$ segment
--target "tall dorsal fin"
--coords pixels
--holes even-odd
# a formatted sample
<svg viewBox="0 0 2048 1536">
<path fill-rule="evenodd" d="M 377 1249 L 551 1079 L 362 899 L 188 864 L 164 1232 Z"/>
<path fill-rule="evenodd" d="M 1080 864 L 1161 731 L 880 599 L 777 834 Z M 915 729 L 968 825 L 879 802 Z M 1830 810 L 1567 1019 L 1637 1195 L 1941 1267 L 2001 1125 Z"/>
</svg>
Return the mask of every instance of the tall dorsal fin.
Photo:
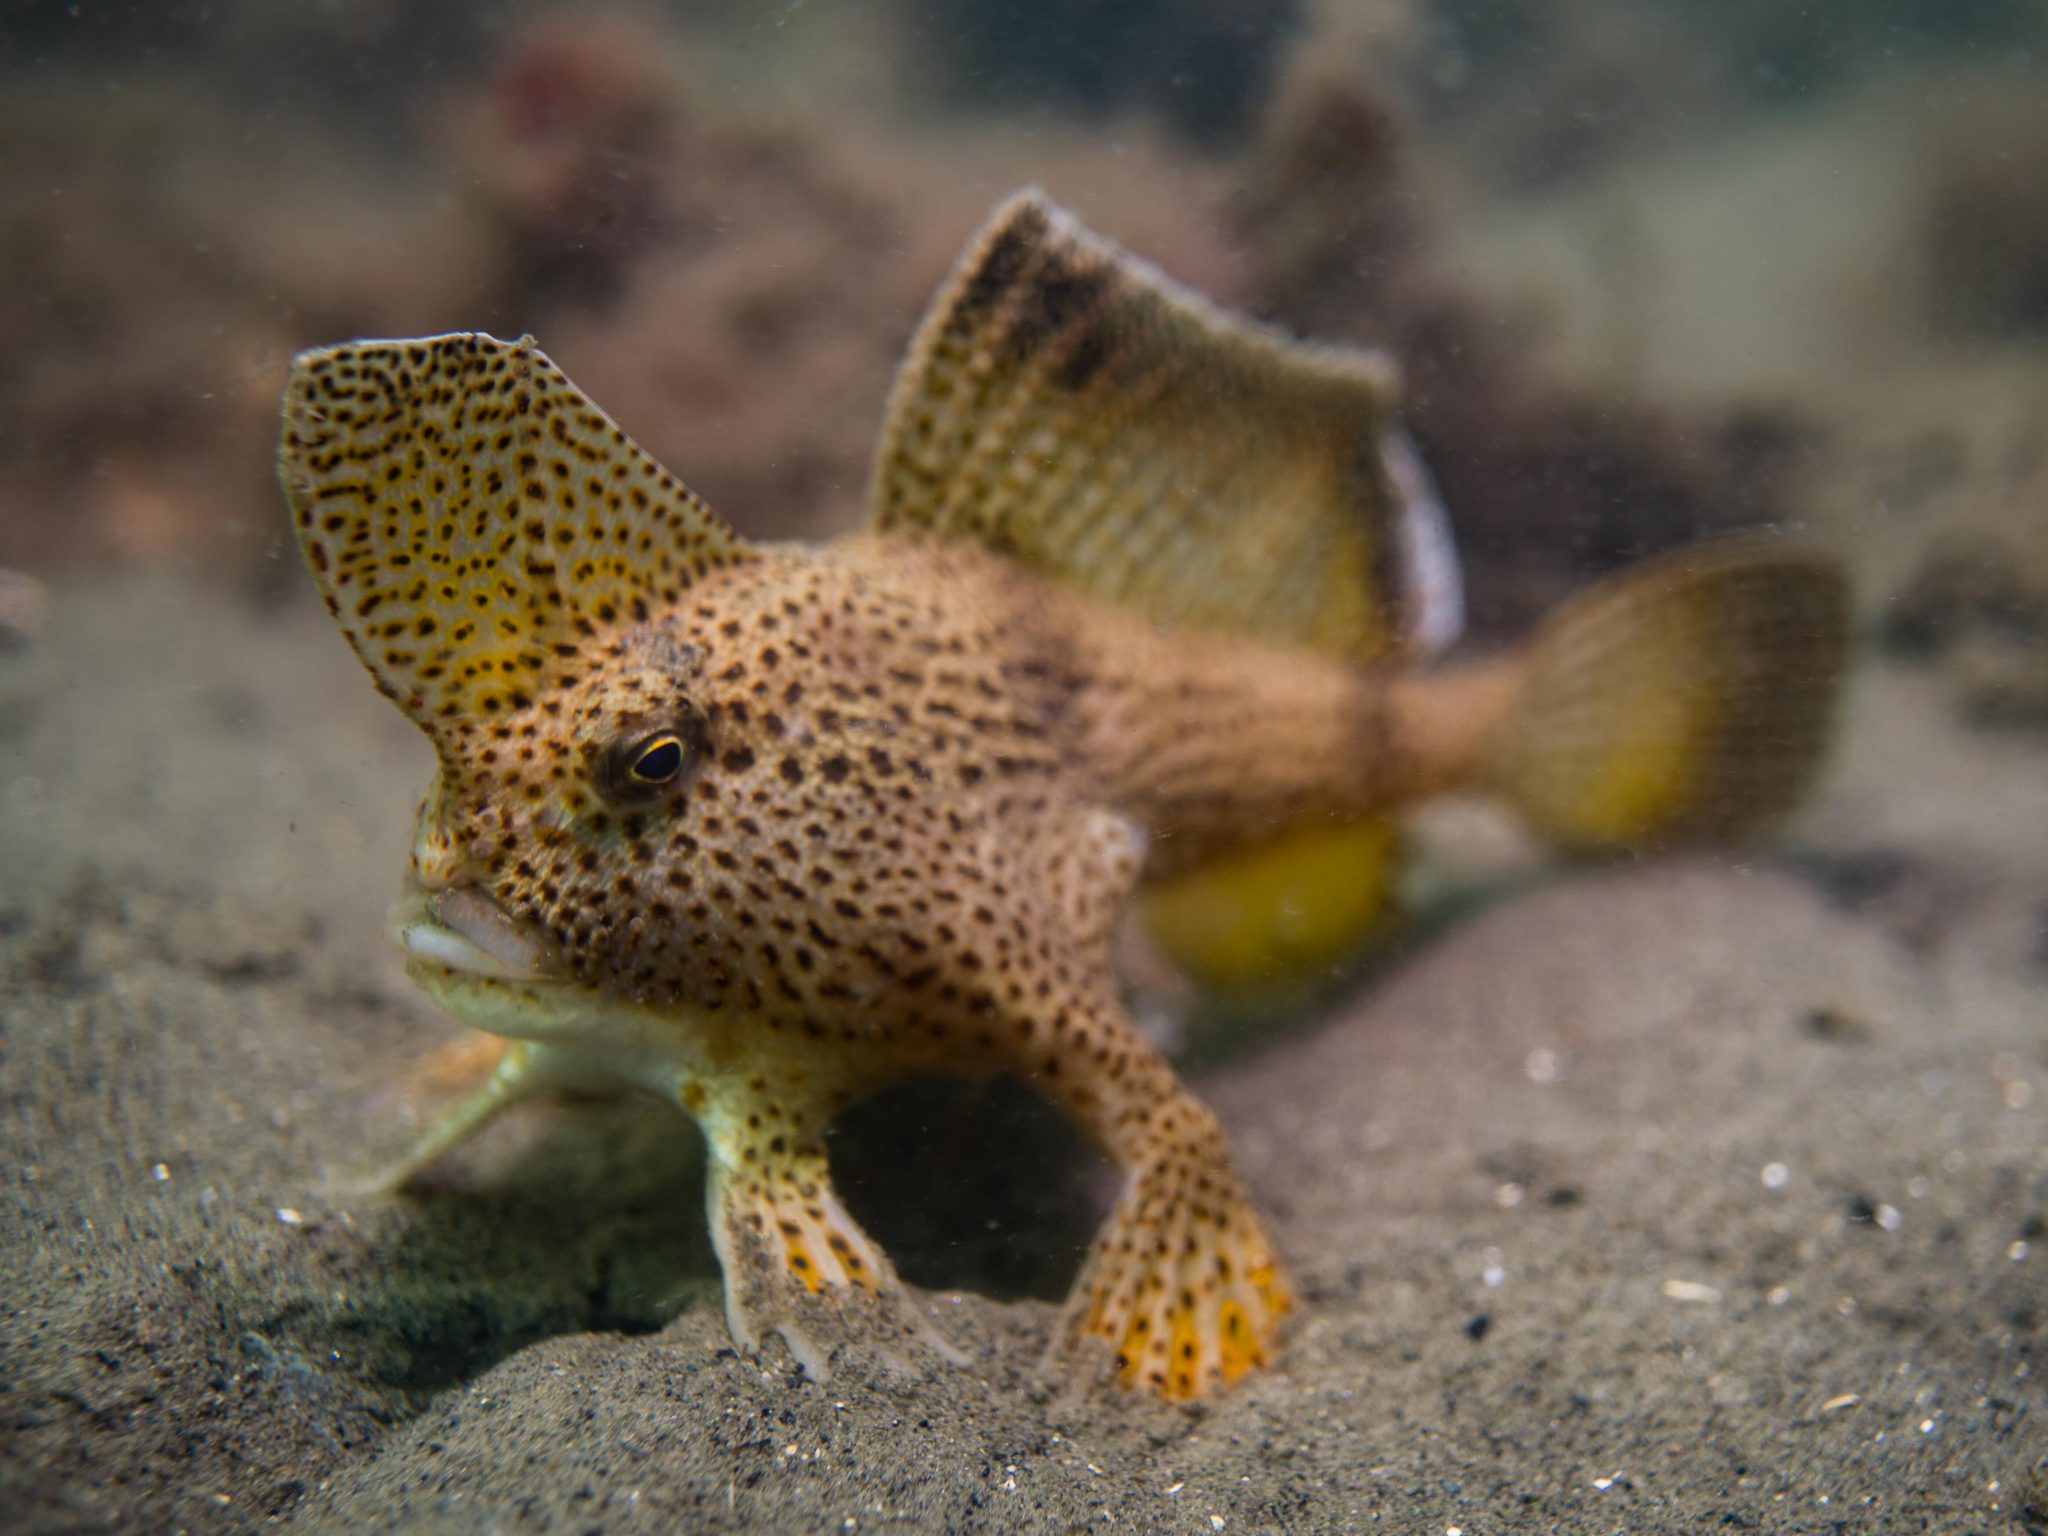
<svg viewBox="0 0 2048 1536">
<path fill-rule="evenodd" d="M 690 491 L 639 449 L 526 338 L 514 343 L 466 333 L 409 340 L 364 341 L 306 352 L 295 359 L 285 393 L 279 468 L 304 554 L 331 611 L 379 686 L 439 742 L 464 725 L 519 705 L 539 690 L 578 671 L 584 649 L 618 623 L 648 618 L 707 571 L 747 557 L 747 546 Z"/>
<path fill-rule="evenodd" d="M 1403 605 L 1416 597 L 1403 536 L 1412 510 L 1387 463 L 1396 379 L 1379 354 L 1303 344 L 1229 314 L 1098 236 L 1032 188 L 1006 201 L 967 249 L 922 322 L 897 381 L 869 487 L 869 517 L 875 530 L 974 539 L 1166 622 L 1232 629 L 1363 658 L 1401 648 L 1424 631 Z"/>
</svg>

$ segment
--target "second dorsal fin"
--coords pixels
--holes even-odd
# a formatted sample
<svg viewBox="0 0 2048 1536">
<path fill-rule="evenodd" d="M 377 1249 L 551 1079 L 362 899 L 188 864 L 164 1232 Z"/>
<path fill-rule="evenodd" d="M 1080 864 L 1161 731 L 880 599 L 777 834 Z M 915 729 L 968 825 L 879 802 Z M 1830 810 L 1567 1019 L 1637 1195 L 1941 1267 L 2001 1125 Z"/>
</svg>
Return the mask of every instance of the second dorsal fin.
<svg viewBox="0 0 2048 1536">
<path fill-rule="evenodd" d="M 869 489 L 870 520 L 876 531 L 971 539 L 1165 622 L 1248 633 L 1362 659 L 1402 649 L 1429 631 L 1411 607 L 1429 596 L 1412 577 L 1412 507 L 1388 462 L 1395 381 L 1391 365 L 1375 353 L 1303 344 L 1227 313 L 1096 235 L 1033 189 L 1006 201 L 964 254 L 923 320 L 897 381 Z"/>
</svg>

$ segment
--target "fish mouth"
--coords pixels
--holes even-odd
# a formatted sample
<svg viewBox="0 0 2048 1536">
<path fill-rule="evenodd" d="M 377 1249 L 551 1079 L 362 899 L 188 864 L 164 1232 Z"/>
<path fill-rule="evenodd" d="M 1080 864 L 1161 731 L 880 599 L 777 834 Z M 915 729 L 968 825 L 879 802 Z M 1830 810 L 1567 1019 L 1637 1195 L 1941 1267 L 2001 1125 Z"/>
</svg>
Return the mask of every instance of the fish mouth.
<svg viewBox="0 0 2048 1536">
<path fill-rule="evenodd" d="M 501 905 L 474 887 L 462 886 L 410 893 L 391 910 L 387 929 L 412 962 L 422 962 L 467 976 L 514 982 L 545 982 L 565 979 L 558 951 L 545 932 L 512 917 Z"/>
</svg>

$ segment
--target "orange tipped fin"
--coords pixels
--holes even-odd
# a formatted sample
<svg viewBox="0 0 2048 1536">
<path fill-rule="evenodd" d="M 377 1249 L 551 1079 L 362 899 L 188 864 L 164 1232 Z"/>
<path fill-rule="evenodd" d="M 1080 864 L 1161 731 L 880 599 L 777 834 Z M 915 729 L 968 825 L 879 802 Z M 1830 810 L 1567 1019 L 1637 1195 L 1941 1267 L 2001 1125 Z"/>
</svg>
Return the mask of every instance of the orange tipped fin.
<svg viewBox="0 0 2048 1536">
<path fill-rule="evenodd" d="M 1274 1357 L 1281 1328 L 1295 1302 L 1285 1274 L 1226 1154 L 1212 1118 L 1198 1105 L 1186 1100 L 1159 1119 L 1173 1131 L 1148 1149 L 1076 1282 L 1062 1336 L 1077 1342 L 1100 1341 L 1113 1351 L 1115 1377 L 1124 1387 L 1186 1402 L 1210 1394 Z"/>
</svg>

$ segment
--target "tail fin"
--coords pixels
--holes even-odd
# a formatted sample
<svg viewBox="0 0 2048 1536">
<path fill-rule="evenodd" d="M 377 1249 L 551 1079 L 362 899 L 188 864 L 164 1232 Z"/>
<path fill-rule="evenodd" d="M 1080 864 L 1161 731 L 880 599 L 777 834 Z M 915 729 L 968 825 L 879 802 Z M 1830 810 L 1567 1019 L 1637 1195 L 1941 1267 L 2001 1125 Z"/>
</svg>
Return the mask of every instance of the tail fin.
<svg viewBox="0 0 2048 1536">
<path fill-rule="evenodd" d="M 1522 659 L 1515 701 L 1487 747 L 1482 774 L 1544 837 L 1565 848 L 1584 849 L 1741 839 L 1792 809 L 1812 781 L 1830 736 L 1848 646 L 1849 596 L 1845 575 L 1834 561 L 1807 546 L 1766 536 L 1744 536 L 1653 561 L 1572 602 L 1543 629 Z"/>
</svg>

